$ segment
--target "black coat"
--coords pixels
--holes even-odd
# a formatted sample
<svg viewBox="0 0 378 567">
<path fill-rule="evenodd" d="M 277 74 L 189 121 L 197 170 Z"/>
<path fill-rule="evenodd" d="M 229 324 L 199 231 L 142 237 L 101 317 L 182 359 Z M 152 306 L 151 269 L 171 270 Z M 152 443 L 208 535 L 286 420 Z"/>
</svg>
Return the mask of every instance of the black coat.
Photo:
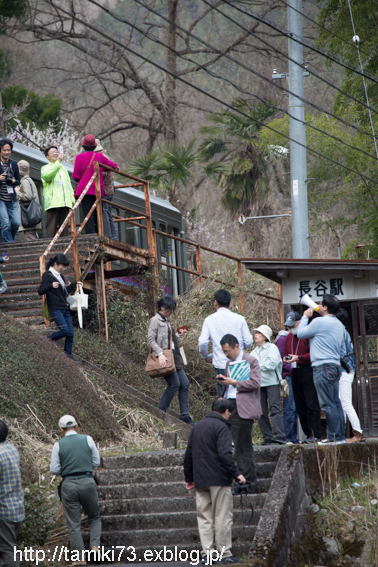
<svg viewBox="0 0 378 567">
<path fill-rule="evenodd" d="M 19 185 L 20 185 L 21 180 L 20 179 L 20 175 L 18 166 L 17 162 L 9 158 L 9 162 L 12 168 L 13 176 L 16 180 L 15 183 L 12 183 L 13 189 Z M 15 191 L 11 194 L 12 202 L 16 202 L 17 200 L 16 192 Z M 0 162 L 0 176 L 5 171 L 2 167 Z"/>
<path fill-rule="evenodd" d="M 232 438 L 229 424 L 218 412 L 209 412 L 205 418 L 194 426 L 191 431 L 184 459 L 184 472 L 186 482 L 195 482 L 195 487 L 204 486 L 231 486 L 233 479 L 237 478 L 240 474 L 232 457 Z"/>
<path fill-rule="evenodd" d="M 50 271 L 46 271 L 43 275 L 41 283 L 38 289 L 38 294 L 42 295 L 46 294 L 46 298 L 49 311 L 56 310 L 67 310 L 68 306 L 65 292 L 60 284 L 58 288 L 53 288 L 53 283 L 58 281 L 53 275 Z M 67 293 L 70 294 L 74 290 L 76 286 L 76 282 L 75 282 L 67 286 Z M 63 281 L 65 281 L 63 275 L 62 277 Z"/>
</svg>

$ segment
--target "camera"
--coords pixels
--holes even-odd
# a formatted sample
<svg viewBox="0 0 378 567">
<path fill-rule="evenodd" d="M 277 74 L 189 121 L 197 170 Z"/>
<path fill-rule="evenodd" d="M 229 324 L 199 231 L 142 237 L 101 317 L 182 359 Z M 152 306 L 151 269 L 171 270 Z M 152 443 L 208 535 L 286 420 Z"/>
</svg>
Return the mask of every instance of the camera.
<svg viewBox="0 0 378 567">
<path fill-rule="evenodd" d="M 287 361 L 291 359 L 291 357 L 292 356 L 288 355 L 284 357 L 284 360 L 288 360 Z"/>
<path fill-rule="evenodd" d="M 5 181 L 6 181 L 7 186 L 13 186 L 13 177 L 12 172 L 8 171 L 7 171 L 5 175 L 6 175 Z"/>
<path fill-rule="evenodd" d="M 234 484 L 232 494 L 234 495 L 253 494 L 254 492 L 253 488 L 251 483 L 248 482 L 244 484 L 240 484 L 240 483 L 237 479 Z"/>
</svg>

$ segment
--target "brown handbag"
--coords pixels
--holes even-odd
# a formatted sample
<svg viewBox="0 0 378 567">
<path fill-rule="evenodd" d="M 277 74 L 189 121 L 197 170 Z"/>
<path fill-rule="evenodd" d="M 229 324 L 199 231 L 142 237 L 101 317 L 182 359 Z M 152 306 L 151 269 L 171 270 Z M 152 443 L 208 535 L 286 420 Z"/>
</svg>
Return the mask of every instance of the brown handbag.
<svg viewBox="0 0 378 567">
<path fill-rule="evenodd" d="M 167 367 L 160 367 L 159 359 L 152 351 L 148 356 L 145 369 L 146 373 L 152 378 L 161 377 L 174 373 L 176 370 L 172 346 L 172 330 L 171 333 L 171 342 L 170 349 L 164 350 L 162 354 L 167 358 Z"/>
</svg>

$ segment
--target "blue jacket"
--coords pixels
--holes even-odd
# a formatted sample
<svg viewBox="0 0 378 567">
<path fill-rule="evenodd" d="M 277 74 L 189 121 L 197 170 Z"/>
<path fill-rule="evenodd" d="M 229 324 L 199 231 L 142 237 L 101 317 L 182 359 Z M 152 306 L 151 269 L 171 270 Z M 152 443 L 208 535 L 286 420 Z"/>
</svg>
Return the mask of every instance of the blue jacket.
<svg viewBox="0 0 378 567">
<path fill-rule="evenodd" d="M 13 177 L 16 179 L 15 183 L 12 183 L 13 189 L 21 183 L 19 170 L 17 162 L 9 158 L 9 162 L 11 165 L 13 173 Z M 11 194 L 12 202 L 16 202 L 17 200 L 16 192 L 15 191 Z M 2 167 L 0 161 L 0 176 L 3 172 L 4 174 L 4 169 Z"/>
</svg>

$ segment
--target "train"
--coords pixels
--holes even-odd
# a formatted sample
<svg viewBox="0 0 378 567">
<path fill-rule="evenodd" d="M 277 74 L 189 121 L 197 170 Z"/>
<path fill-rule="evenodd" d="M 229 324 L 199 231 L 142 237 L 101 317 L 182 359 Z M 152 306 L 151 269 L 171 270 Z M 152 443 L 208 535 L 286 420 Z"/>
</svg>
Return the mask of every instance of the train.
<svg viewBox="0 0 378 567">
<path fill-rule="evenodd" d="M 150 198 L 153 227 L 167 234 L 167 236 L 157 235 L 156 243 L 158 259 L 165 263 L 183 268 L 188 270 L 186 244 L 169 237 L 171 235 L 185 238 L 184 220 L 181 212 L 167 201 L 152 194 Z M 49 162 L 41 151 L 17 142 L 13 142 L 12 159 L 18 162 L 22 159 L 28 161 L 30 165 L 30 176 L 34 181 L 38 190 L 41 203 L 43 205 L 43 196 L 41 176 L 41 167 Z M 134 188 L 116 188 L 121 184 L 116 182 L 112 210 L 115 215 L 126 218 L 130 218 L 130 213 L 121 209 L 117 205 L 129 207 L 141 213 L 145 212 L 144 192 Z M 188 273 L 159 265 L 160 281 L 165 293 L 175 298 L 187 291 L 189 284 Z M 118 240 L 147 250 L 147 235 L 146 230 L 124 222 L 117 222 L 116 227 L 118 234 Z M 66 162 L 62 162 L 70 174 L 74 188 L 76 183 L 72 180 L 73 165 Z M 83 220 L 81 208 L 78 208 L 76 220 L 77 224 Z M 41 238 L 45 236 L 45 216 L 43 214 Z M 130 284 L 129 278 L 117 280 Z M 121 265 L 115 263 L 114 269 L 120 269 Z M 143 219 L 139 224 L 146 224 Z"/>
</svg>

